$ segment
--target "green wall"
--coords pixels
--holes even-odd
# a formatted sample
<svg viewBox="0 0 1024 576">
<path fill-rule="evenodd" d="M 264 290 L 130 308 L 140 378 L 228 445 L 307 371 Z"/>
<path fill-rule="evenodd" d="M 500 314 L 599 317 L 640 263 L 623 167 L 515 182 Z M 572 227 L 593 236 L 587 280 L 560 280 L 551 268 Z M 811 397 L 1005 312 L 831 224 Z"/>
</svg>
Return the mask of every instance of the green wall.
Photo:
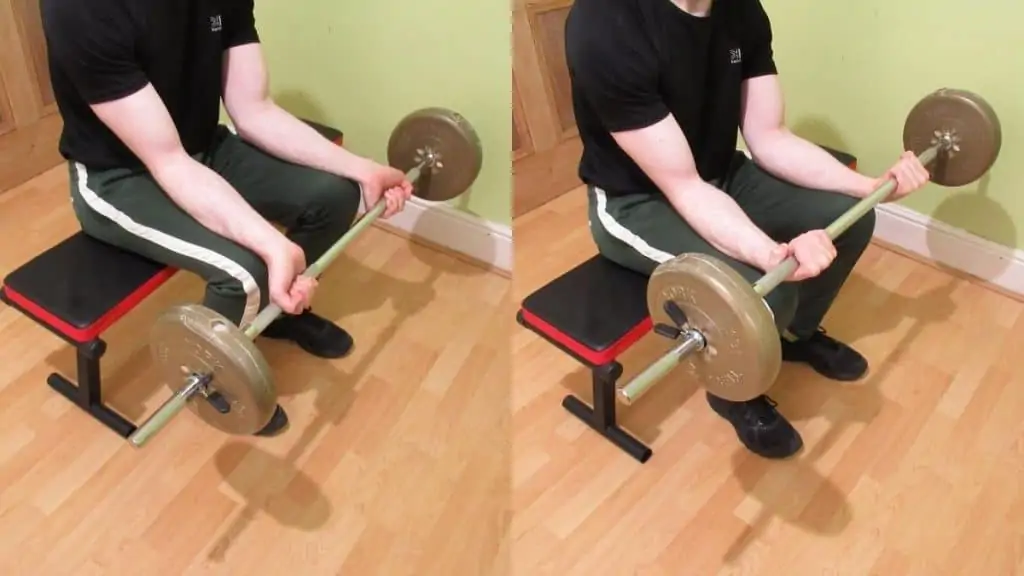
<svg viewBox="0 0 1024 576">
<path fill-rule="evenodd" d="M 862 0 L 854 2 L 832 2 L 817 0 L 761 0 L 773 23 L 777 60 L 788 106 L 788 122 L 795 131 L 826 145 L 840 146 L 859 158 L 861 170 L 876 175 L 894 162 L 901 151 L 903 120 L 916 101 L 935 89 L 946 87 L 967 89 L 983 95 L 998 112 L 1004 133 L 1001 157 L 986 179 L 962 189 L 949 189 L 931 185 L 902 202 L 906 207 L 1012 248 L 1024 248 L 1024 199 L 1020 194 L 1019 177 L 1011 165 L 1024 147 L 1024 106 L 1024 53 L 1021 49 L 1018 16 L 1024 17 L 1024 4 L 1001 0 L 968 3 L 950 0 Z"/>
<path fill-rule="evenodd" d="M 365 2 L 257 0 L 257 21 L 270 69 L 272 89 L 278 102 L 295 113 L 343 130 L 347 148 L 385 163 L 387 141 L 392 128 L 406 114 L 421 107 L 440 106 L 452 108 L 464 115 L 479 132 L 485 151 L 483 170 L 471 192 L 451 202 L 460 209 L 501 224 L 511 223 L 511 94 L 510 13 L 507 3 L 472 0 L 431 0 L 427 2 L 380 0 Z"/>
</svg>

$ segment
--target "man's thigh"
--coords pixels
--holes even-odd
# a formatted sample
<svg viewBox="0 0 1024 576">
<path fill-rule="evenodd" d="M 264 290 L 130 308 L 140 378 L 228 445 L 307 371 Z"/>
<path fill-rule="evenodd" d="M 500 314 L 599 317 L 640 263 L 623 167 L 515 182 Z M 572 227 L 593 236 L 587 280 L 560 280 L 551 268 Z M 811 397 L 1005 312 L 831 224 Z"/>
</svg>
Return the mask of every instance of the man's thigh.
<svg viewBox="0 0 1024 576">
<path fill-rule="evenodd" d="M 778 242 L 787 242 L 808 231 L 826 228 L 859 200 L 847 195 L 833 192 L 814 190 L 798 186 L 782 180 L 761 169 L 752 161 L 744 157 L 724 186 L 726 193 L 733 197 L 756 225 Z M 873 229 L 873 217 L 869 214 L 865 219 L 864 225 L 870 224 Z"/>
<path fill-rule="evenodd" d="M 687 253 L 707 254 L 725 262 L 752 283 L 765 273 L 723 253 L 703 239 L 675 210 L 661 194 L 639 194 L 624 196 L 607 196 L 603 191 L 590 187 L 588 191 L 590 228 L 600 253 L 616 263 L 649 276 L 658 265 L 680 254 Z M 783 284 L 766 298 L 780 328 L 784 329 L 791 321 L 797 306 L 797 288 L 795 284 Z"/>
<path fill-rule="evenodd" d="M 275 157 L 246 142 L 222 126 L 217 140 L 207 160 L 209 166 L 229 183 L 265 218 L 290 228 L 298 224 L 301 219 L 312 211 L 324 211 L 354 215 L 358 208 L 362 192 L 357 182 L 322 171 L 288 162 Z"/>
<path fill-rule="evenodd" d="M 91 173 L 81 165 L 70 163 L 71 192 L 75 213 L 85 233 L 102 241 L 172 267 L 193 272 L 208 282 L 237 285 L 239 294 L 244 294 L 244 308 L 240 306 L 237 314 L 219 309 L 234 320 L 249 321 L 267 301 L 266 285 L 267 274 L 265 265 L 258 255 L 238 244 L 211 231 L 177 206 L 163 191 L 148 172 L 141 170 L 111 170 Z"/>
</svg>

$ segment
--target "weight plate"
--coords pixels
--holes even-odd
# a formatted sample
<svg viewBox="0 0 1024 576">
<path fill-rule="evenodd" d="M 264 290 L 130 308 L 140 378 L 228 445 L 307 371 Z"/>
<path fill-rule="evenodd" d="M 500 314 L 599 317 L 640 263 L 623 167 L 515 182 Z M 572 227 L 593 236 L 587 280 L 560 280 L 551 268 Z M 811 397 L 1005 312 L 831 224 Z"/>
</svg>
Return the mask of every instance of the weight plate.
<svg viewBox="0 0 1024 576">
<path fill-rule="evenodd" d="M 427 158 L 434 158 L 434 166 L 424 168 L 419 179 L 415 184 L 414 195 L 429 201 L 445 201 L 456 197 L 467 191 L 478 176 L 482 166 L 483 153 L 481 142 L 475 130 L 465 118 L 456 112 L 437 107 L 418 110 L 403 118 L 393 131 L 388 144 L 388 160 L 390 165 L 404 171 L 410 170 Z"/>
<path fill-rule="evenodd" d="M 904 148 L 919 154 L 931 147 L 945 134 L 950 134 L 956 148 L 947 152 L 940 152 L 929 168 L 932 181 L 940 185 L 952 187 L 962 186 L 978 180 L 991 168 L 1000 153 L 1002 141 L 1001 124 L 993 108 L 979 95 L 964 90 L 942 89 L 929 95 L 916 104 L 906 119 L 903 136 Z"/>
<path fill-rule="evenodd" d="M 219 394 L 230 408 L 226 414 L 215 408 L 214 404 L 198 394 L 189 401 L 189 408 L 208 424 L 224 432 L 243 435 L 253 434 L 263 428 L 269 421 L 277 405 L 277 397 L 271 370 L 264 357 L 252 341 L 241 330 L 225 317 L 201 305 L 183 305 L 170 308 L 158 318 L 152 331 L 150 346 L 152 355 L 164 381 L 173 392 L 181 388 L 190 374 L 212 373 L 213 377 L 208 389 Z"/>
<path fill-rule="evenodd" d="M 753 289 L 751 284 L 726 263 L 709 255 L 692 253 L 681 255 L 658 266 L 650 278 L 647 291 L 648 306 L 653 322 L 673 325 L 665 309 L 666 301 L 674 301 L 686 315 L 689 326 L 700 331 L 706 340 L 705 348 L 683 360 L 682 365 L 711 394 L 730 401 L 746 401 L 765 393 L 773 384 L 781 368 L 781 348 L 779 335 L 769 308 Z"/>
</svg>

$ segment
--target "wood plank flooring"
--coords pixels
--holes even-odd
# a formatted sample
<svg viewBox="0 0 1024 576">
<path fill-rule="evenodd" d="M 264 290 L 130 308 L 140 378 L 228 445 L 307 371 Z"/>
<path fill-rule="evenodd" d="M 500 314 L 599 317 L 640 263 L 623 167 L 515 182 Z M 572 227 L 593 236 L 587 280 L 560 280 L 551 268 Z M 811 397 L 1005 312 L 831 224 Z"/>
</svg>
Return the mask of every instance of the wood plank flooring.
<svg viewBox="0 0 1024 576">
<path fill-rule="evenodd" d="M 772 395 L 805 437 L 805 451 L 791 462 L 767 462 L 744 451 L 729 425 L 712 413 L 695 384 L 675 375 L 623 414 L 626 428 L 654 446 L 654 458 L 641 466 L 567 414 L 559 403 L 568 391 L 590 401 L 588 374 L 572 360 L 523 328 L 513 333 L 513 514 L 511 550 L 515 575 L 788 575 L 1024 575 L 1024 376 L 1019 366 L 1024 355 L 1024 304 L 969 281 L 872 244 L 826 320 L 828 331 L 860 349 L 871 361 L 871 373 L 854 385 L 829 382 L 803 367 L 786 366 Z M 523 216 L 515 222 L 516 263 L 513 292 L 515 301 L 595 252 L 587 227 L 584 194 L 578 190 Z M 624 356 L 628 378 L 665 349 L 652 335 Z"/>
<path fill-rule="evenodd" d="M 593 252 L 581 194 L 575 192 L 525 215 L 515 223 L 516 267 L 513 282 L 374 228 L 354 244 L 324 278 L 317 307 L 355 333 L 358 348 L 351 358 L 324 363 L 281 343 L 262 342 L 294 424 L 288 434 L 271 440 L 225 437 L 186 413 L 144 450 L 134 450 L 44 386 L 48 372 L 73 368 L 72 351 L 13 310 L 0 308 L 0 569 L 6 575 L 204 575 L 209 574 L 556 575 L 1010 575 L 1024 573 L 1024 390 L 1018 364 L 1024 353 L 1024 304 L 944 271 L 876 246 L 870 247 L 827 320 L 827 328 L 868 355 L 873 369 L 862 383 L 829 383 L 802 367 L 787 366 L 773 396 L 805 436 L 806 451 L 790 462 L 766 462 L 744 452 L 728 426 L 709 411 L 694 383 L 678 378 L 663 383 L 624 415 L 625 426 L 656 448 L 652 461 L 640 466 L 569 416 L 559 404 L 568 390 L 588 398 L 586 373 L 569 358 L 513 323 L 514 302 Z M 196 279 L 181 274 L 111 330 L 104 367 L 111 404 L 138 421 L 169 393 L 152 373 L 144 340 L 150 320 L 166 305 L 199 297 L 202 286 Z M 63 171 L 58 168 L 0 197 L 1 274 L 75 230 Z M 627 377 L 660 352 L 652 336 L 626 354 Z"/>
</svg>

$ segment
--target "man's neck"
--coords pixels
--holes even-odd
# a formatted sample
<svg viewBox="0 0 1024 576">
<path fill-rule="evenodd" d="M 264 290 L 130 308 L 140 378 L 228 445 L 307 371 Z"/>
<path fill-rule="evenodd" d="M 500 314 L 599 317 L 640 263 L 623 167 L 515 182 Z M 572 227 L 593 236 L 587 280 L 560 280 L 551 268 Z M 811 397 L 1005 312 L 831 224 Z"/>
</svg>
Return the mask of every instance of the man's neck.
<svg viewBox="0 0 1024 576">
<path fill-rule="evenodd" d="M 682 10 L 694 16 L 703 17 L 709 15 L 714 0 L 671 0 L 674 4 Z"/>
</svg>

